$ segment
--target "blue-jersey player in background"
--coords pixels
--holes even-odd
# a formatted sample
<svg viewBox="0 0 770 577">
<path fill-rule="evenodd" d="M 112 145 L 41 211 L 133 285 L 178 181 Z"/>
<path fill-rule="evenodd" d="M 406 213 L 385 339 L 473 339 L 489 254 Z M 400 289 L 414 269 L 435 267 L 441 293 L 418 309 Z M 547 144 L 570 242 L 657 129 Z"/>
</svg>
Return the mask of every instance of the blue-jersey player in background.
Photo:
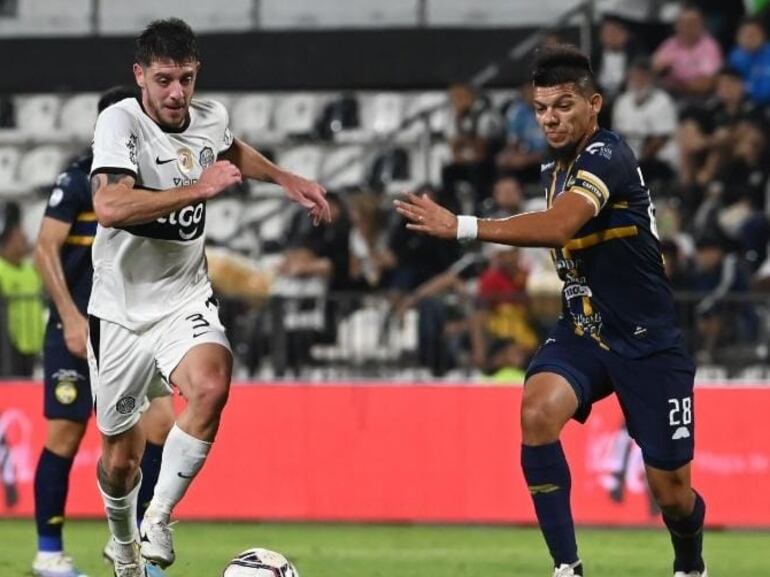
<svg viewBox="0 0 770 577">
<path fill-rule="evenodd" d="M 53 303 L 46 331 L 44 350 L 44 414 L 47 420 L 46 440 L 37 465 L 35 479 L 35 503 L 38 551 L 33 563 L 33 574 L 39 577 L 76 577 L 80 575 L 71 558 L 64 553 L 62 534 L 71 467 L 85 432 L 92 407 L 92 400 L 88 365 L 85 357 L 88 325 L 85 315 L 91 289 L 93 270 L 90 251 L 98 223 L 93 208 L 89 175 L 93 156 L 89 151 L 77 159 L 58 176 L 47 205 L 36 245 L 35 259 Z M 155 400 L 143 418 L 149 438 L 142 462 L 143 476 L 139 512 L 140 517 L 151 499 L 160 464 L 164 439 L 174 421 L 170 397 Z M 136 95 L 136 91 L 129 88 L 115 88 L 105 93 L 97 104 L 99 112 L 114 103 Z M 106 547 L 104 556 L 111 557 L 110 549 Z"/>
<path fill-rule="evenodd" d="M 542 50 L 535 59 L 532 72 L 535 113 L 550 147 L 551 161 L 541 168 L 548 204 L 546 210 L 502 219 L 482 219 L 455 215 L 426 198 L 413 195 L 396 203 L 398 211 L 410 221 L 408 228 L 443 238 L 473 239 L 519 246 L 552 247 L 555 265 L 563 281 L 563 315 L 534 358 L 528 370 L 521 410 L 522 440 L 521 462 L 541 529 L 554 562 L 554 577 L 584 575 L 578 554 L 570 501 L 570 472 L 558 437 L 568 420 L 586 421 L 593 403 L 613 393 L 617 394 L 630 434 L 641 447 L 650 488 L 674 543 L 674 577 L 707 577 L 702 554 L 702 535 L 705 513 L 705 501 L 690 486 L 690 468 L 694 446 L 694 365 L 687 352 L 675 317 L 672 294 L 665 277 L 650 195 L 632 151 L 617 134 L 600 128 L 596 121 L 603 102 L 587 58 L 574 47 L 562 45 Z"/>
</svg>

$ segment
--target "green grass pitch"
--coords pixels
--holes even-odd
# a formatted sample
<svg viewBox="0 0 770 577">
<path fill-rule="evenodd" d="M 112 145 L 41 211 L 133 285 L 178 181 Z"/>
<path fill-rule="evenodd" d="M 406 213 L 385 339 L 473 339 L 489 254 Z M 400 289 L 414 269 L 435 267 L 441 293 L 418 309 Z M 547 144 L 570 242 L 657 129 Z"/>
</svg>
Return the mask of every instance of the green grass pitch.
<svg viewBox="0 0 770 577">
<path fill-rule="evenodd" d="M 551 571 L 540 533 L 530 528 L 456 526 L 383 526 L 377 525 L 205 523 L 183 522 L 176 525 L 175 538 L 178 562 L 166 572 L 169 577 L 219 577 L 229 558 L 244 549 L 259 546 L 283 552 L 295 562 L 302 577 L 551 577 Z M 586 577 L 671 577 L 671 554 L 667 534 L 661 530 L 630 530 L 580 529 L 579 536 L 581 554 L 586 564 Z M 770 532 L 709 532 L 705 538 L 710 577 L 751 577 L 770 574 Z M 113 574 L 101 561 L 100 554 L 107 535 L 106 523 L 97 521 L 69 521 L 65 528 L 65 546 L 88 577 L 109 577 Z M 2 520 L 0 524 L 0 577 L 28 576 L 35 549 L 34 525 L 29 520 Z"/>
</svg>

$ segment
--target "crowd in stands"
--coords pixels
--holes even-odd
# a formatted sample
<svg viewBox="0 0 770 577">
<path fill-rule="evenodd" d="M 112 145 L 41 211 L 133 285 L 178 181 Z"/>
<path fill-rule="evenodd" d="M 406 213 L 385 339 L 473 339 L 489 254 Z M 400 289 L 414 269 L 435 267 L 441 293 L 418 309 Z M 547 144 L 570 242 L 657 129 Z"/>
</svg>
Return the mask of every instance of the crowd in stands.
<svg viewBox="0 0 770 577">
<path fill-rule="evenodd" d="M 447 243 L 410 232 L 392 208 L 384 184 L 407 171 L 408 155 L 395 146 L 374 160 L 365 186 L 329 192 L 333 222 L 315 228 L 298 212 L 287 212 L 283 234 L 265 249 L 258 264 L 212 247 L 209 260 L 217 289 L 240 299 L 222 307 L 242 364 L 253 374 L 268 360 L 278 374 L 301 374 L 306 366 L 340 363 L 359 353 L 362 364 L 421 367 L 437 378 L 459 370 L 503 381 L 520 379 L 526 363 L 560 312 L 559 284 L 546 250 L 490 245 Z M 683 6 L 670 33 L 654 43 L 635 34 L 635 27 L 621 17 L 606 14 L 597 25 L 593 65 L 605 99 L 601 124 L 622 134 L 639 158 L 642 173 L 653 194 L 666 268 L 674 290 L 690 348 L 701 365 L 765 362 L 759 347 L 769 316 L 763 293 L 770 289 L 769 228 L 767 207 L 770 109 L 770 48 L 764 16 L 724 15 L 721 2 Z M 415 190 L 456 211 L 498 218 L 544 207 L 539 167 L 549 152 L 532 111 L 532 88 L 526 83 L 518 87 L 514 97 L 500 101 L 471 86 L 459 83 L 448 88 L 449 116 L 442 139 L 449 145 L 450 156 L 435 182 L 426 182 Z M 358 123 L 355 100 L 346 95 L 322 112 L 318 134 L 323 139 L 337 128 Z"/>
</svg>

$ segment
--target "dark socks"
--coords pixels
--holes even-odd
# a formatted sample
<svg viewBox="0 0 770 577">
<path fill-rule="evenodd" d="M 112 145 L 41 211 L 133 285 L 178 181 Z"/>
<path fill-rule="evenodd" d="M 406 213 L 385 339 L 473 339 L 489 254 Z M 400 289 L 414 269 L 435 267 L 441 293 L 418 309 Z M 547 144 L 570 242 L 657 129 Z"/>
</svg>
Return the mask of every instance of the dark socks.
<svg viewBox="0 0 770 577">
<path fill-rule="evenodd" d="M 72 457 L 61 457 L 44 448 L 41 454 L 37 465 L 34 484 L 35 496 L 35 511 L 38 540 L 38 550 L 45 552 L 55 552 L 63 550 L 62 530 L 64 521 L 65 506 L 68 492 L 69 476 L 73 461 Z"/>
<path fill-rule="evenodd" d="M 151 501 L 160 470 L 163 450 L 163 445 L 156 445 L 147 441 L 141 464 L 142 476 L 142 483 L 139 491 L 137 511 L 138 522 L 141 523 L 145 512 Z"/>
<path fill-rule="evenodd" d="M 684 518 L 676 520 L 668 518 L 664 513 L 663 519 L 670 533 L 675 554 L 674 571 L 690 572 L 695 571 L 703 571 L 705 566 L 702 556 L 703 528 L 706 506 L 701 496 L 695 491 L 695 505 L 691 514 Z"/>
<path fill-rule="evenodd" d="M 533 501 L 539 524 L 555 565 L 570 564 L 578 560 L 576 539 L 570 504 L 571 479 L 569 469 L 560 442 L 556 441 L 547 445 L 533 446 L 522 445 L 521 462 L 524 473 Z M 577 567 L 576 574 L 582 574 L 582 567 Z"/>
</svg>

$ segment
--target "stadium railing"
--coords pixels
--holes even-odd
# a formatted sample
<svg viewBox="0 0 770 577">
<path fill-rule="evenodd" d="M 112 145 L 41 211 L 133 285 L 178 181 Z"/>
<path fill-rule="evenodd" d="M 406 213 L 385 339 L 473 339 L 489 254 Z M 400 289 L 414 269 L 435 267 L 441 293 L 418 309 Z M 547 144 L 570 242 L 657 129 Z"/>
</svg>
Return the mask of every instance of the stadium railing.
<svg viewBox="0 0 770 577">
<path fill-rule="evenodd" d="M 235 377 L 241 380 L 268 380 L 295 379 L 318 380 L 384 379 L 411 382 L 416 380 L 457 381 L 493 379 L 475 364 L 467 325 L 474 313 L 487 308 L 484 303 L 450 296 L 427 300 L 410 309 L 401 310 L 394 295 L 383 293 L 327 293 L 320 291 L 306 296 L 274 296 L 259 300 L 221 298 L 220 315 L 228 331 L 236 360 Z M 713 304 L 701 293 L 678 293 L 675 300 L 686 341 L 698 364 L 701 377 L 706 380 L 770 380 L 770 294 L 728 294 Z M 512 327 L 507 336 L 488 335 L 486 351 L 490 359 L 509 344 L 518 342 L 524 365 L 535 344 L 541 341 L 560 312 L 560 296 L 551 294 L 544 296 L 519 296 L 514 302 L 522 307 L 511 319 L 504 310 L 497 318 L 496 331 Z M 31 375 L 17 374 L 12 359 L 17 353 L 10 335 L 8 307 L 14 301 L 0 300 L 0 378 L 40 376 L 42 371 L 39 354 Z M 518 379 L 523 366 L 508 365 L 503 360 L 501 365 L 488 367 L 486 372 Z M 519 340 L 519 321 L 524 322 L 531 332 Z M 14 330 L 35 332 L 36 328 L 17 326 Z"/>
</svg>

